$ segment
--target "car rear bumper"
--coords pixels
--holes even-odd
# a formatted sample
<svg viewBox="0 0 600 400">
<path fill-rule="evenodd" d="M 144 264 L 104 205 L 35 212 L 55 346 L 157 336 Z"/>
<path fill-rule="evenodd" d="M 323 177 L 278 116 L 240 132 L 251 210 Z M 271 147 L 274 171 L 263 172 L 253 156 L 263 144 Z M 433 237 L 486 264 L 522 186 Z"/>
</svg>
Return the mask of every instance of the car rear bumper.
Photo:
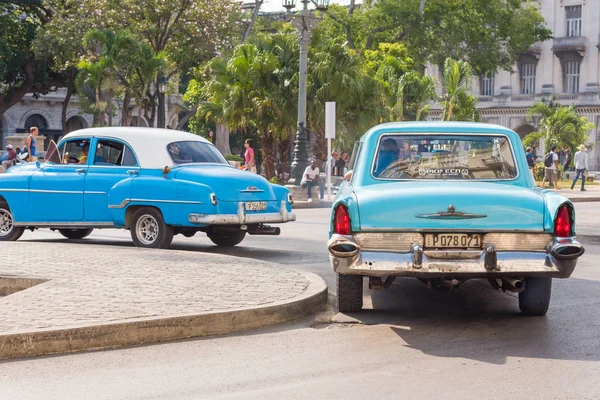
<svg viewBox="0 0 600 400">
<path fill-rule="evenodd" d="M 287 205 L 286 201 L 281 201 L 280 208 L 280 212 L 276 213 L 247 212 L 245 211 L 243 202 L 238 202 L 237 214 L 201 214 L 195 213 L 189 214 L 188 219 L 190 223 L 201 225 L 240 225 L 247 224 L 270 223 L 283 223 L 297 220 L 296 219 L 295 213 L 287 210 Z"/>
<path fill-rule="evenodd" d="M 331 264 L 336 273 L 372 276 L 387 276 L 428 277 L 435 278 L 439 277 L 488 278 L 498 277 L 542 276 L 562 278 L 568 278 L 575 268 L 577 260 L 584 252 L 583 246 L 573 238 L 551 238 L 543 250 L 534 251 L 521 249 L 514 251 L 507 250 L 505 246 L 498 246 L 487 242 L 482 250 L 424 250 L 421 244 L 416 243 L 409 246 L 408 251 L 395 251 L 388 249 L 367 250 L 361 249 L 359 242 L 352 236 L 333 234 L 328 243 Z"/>
</svg>

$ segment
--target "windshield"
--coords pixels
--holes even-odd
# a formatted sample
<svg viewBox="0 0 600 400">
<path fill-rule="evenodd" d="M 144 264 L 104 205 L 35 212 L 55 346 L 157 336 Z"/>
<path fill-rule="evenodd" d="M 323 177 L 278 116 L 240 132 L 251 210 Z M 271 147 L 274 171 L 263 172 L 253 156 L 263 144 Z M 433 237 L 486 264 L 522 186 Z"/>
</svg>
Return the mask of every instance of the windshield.
<svg viewBox="0 0 600 400">
<path fill-rule="evenodd" d="M 228 163 L 222 154 L 213 146 L 209 144 L 197 141 L 181 141 L 168 144 L 167 149 L 171 158 L 175 164 L 200 163 L 209 163 L 228 164 Z"/>
<path fill-rule="evenodd" d="M 514 179 L 517 175 L 517 170 L 509 140 L 506 136 L 464 135 L 421 135 L 386 135 L 381 137 L 372 171 L 374 178 L 382 179 Z"/>
</svg>

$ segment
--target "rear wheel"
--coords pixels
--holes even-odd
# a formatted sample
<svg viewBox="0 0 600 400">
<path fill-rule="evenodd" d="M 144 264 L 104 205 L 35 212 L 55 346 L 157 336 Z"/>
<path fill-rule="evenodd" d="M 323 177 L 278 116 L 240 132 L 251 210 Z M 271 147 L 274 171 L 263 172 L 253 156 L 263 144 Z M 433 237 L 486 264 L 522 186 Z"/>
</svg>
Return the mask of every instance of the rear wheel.
<svg viewBox="0 0 600 400">
<path fill-rule="evenodd" d="M 20 238 L 24 231 L 24 227 L 15 227 L 14 224 L 13 218 L 7 203 L 5 202 L 0 202 L 0 241 L 15 241 Z"/>
<path fill-rule="evenodd" d="M 165 223 L 160 211 L 154 208 L 144 207 L 134 212 L 130 229 L 133 242 L 137 247 L 152 248 L 167 248 L 171 244 L 174 233 L 173 228 Z"/>
<path fill-rule="evenodd" d="M 524 290 L 519 295 L 519 307 L 523 315 L 532 316 L 542 316 L 546 315 L 549 305 L 551 296 L 552 278 L 538 277 L 529 277 L 524 279 Z"/>
<path fill-rule="evenodd" d="M 65 237 L 69 239 L 82 239 L 88 236 L 92 233 L 93 229 L 58 229 L 59 233 Z"/>
<path fill-rule="evenodd" d="M 231 231 L 215 232 L 207 233 L 208 238 L 216 245 L 222 247 L 230 247 L 234 246 L 238 244 L 245 238 L 246 232 L 241 230 L 237 231 Z"/>
<path fill-rule="evenodd" d="M 337 301 L 339 312 L 358 312 L 362 309 L 363 303 L 363 276 L 357 275 L 347 275 L 337 274 Z"/>
</svg>

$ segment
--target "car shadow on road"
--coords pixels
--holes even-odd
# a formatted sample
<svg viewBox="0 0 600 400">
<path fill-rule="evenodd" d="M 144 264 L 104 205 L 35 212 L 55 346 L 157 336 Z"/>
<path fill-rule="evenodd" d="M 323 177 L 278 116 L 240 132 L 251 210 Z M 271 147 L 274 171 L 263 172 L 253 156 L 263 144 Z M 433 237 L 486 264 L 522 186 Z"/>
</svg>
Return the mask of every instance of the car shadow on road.
<svg viewBox="0 0 600 400">
<path fill-rule="evenodd" d="M 387 291 L 374 292 L 371 296 L 373 307 L 351 316 L 368 325 L 390 324 L 390 328 L 409 347 L 427 354 L 439 357 L 459 357 L 494 364 L 504 364 L 509 357 L 520 358 L 540 358 L 562 360 L 600 361 L 600 302 L 597 295 L 600 289 L 600 282 L 582 279 L 572 278 L 566 280 L 554 279 L 553 284 L 553 295 L 548 315 L 544 317 L 526 317 L 519 314 L 517 296 L 492 290 L 485 281 L 474 280 L 466 282 L 460 290 L 445 293 L 429 290 L 419 281 L 405 279 L 394 285 Z"/>
</svg>

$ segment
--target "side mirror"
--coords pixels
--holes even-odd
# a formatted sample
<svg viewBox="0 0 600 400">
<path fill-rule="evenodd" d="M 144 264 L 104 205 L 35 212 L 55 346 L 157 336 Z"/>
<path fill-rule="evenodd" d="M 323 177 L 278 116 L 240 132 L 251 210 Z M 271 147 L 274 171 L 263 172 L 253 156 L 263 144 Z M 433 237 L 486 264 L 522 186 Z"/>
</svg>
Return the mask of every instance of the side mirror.
<svg viewBox="0 0 600 400">
<path fill-rule="evenodd" d="M 168 166 L 164 166 L 162 169 L 163 176 L 166 177 L 166 175 L 170 173 L 171 171 L 170 167 Z"/>
<path fill-rule="evenodd" d="M 36 167 L 39 169 L 41 167 L 41 163 L 37 160 L 36 161 Z"/>
<path fill-rule="evenodd" d="M 353 174 L 353 170 L 350 170 L 346 172 L 343 178 L 344 180 L 349 181 L 352 179 Z"/>
</svg>

